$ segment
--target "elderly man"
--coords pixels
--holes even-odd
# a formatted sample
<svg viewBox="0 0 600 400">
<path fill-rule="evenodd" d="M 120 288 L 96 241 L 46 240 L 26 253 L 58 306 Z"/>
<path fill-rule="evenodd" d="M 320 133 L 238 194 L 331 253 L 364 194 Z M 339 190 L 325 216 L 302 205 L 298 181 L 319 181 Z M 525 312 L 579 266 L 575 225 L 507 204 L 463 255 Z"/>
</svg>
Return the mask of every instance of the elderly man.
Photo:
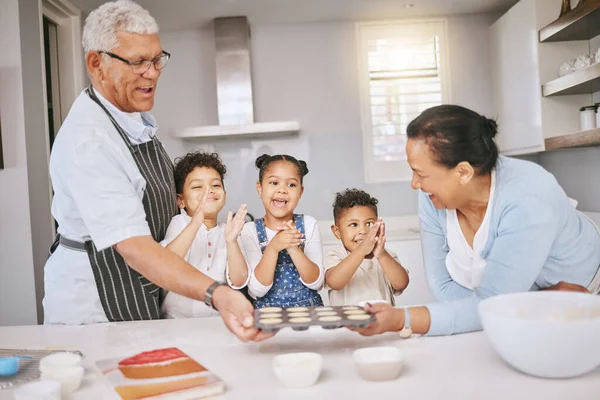
<svg viewBox="0 0 600 400">
<path fill-rule="evenodd" d="M 252 307 L 242 294 L 214 281 L 159 244 L 172 217 L 178 212 L 173 177 L 173 165 L 156 134 L 158 127 L 151 113 L 159 76 L 169 60 L 170 54 L 162 49 L 155 20 L 146 10 L 130 0 L 121 0 L 104 4 L 90 13 L 84 27 L 83 38 L 86 66 L 92 83 L 75 101 L 59 132 L 51 154 L 50 171 L 54 189 L 52 212 L 59 225 L 59 233 L 45 268 L 45 324 L 86 324 L 103 322 L 160 319 L 161 288 L 203 301 L 219 310 L 228 328 L 243 340 L 261 340 L 268 336 L 252 328 Z"/>
</svg>

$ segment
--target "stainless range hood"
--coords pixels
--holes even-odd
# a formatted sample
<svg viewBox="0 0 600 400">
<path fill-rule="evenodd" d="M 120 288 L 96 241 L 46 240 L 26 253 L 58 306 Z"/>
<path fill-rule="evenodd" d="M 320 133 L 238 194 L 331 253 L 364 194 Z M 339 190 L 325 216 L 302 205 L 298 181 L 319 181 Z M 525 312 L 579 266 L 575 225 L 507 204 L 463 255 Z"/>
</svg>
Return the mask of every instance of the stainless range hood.
<svg viewBox="0 0 600 400">
<path fill-rule="evenodd" d="M 214 24 L 216 59 L 218 110 L 219 125 L 192 127 L 174 131 L 174 136 L 180 138 L 251 136 L 262 136 L 298 133 L 300 125 L 295 121 L 272 122 L 254 123 L 254 115 L 251 70 L 250 43 L 250 32 L 247 17 L 227 17 L 225 18 L 215 18 Z"/>
</svg>

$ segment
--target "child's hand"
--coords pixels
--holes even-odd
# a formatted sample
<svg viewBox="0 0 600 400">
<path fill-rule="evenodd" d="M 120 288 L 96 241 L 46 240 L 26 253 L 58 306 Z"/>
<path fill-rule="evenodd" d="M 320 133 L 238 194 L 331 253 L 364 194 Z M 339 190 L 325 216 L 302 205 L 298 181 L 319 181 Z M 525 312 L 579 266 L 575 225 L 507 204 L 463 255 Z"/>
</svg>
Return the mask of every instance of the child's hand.
<svg viewBox="0 0 600 400">
<path fill-rule="evenodd" d="M 228 215 L 224 233 L 226 243 L 236 242 L 239 235 L 243 228 L 245 224 L 245 217 L 247 213 L 247 208 L 246 204 L 242 204 L 236 213 L 234 218 L 231 211 Z"/>
<path fill-rule="evenodd" d="M 294 222 L 295 221 L 288 221 L 286 224 L 286 230 L 289 234 L 296 235 L 293 237 L 297 237 L 297 235 L 300 235 L 300 239 L 299 242 L 288 247 L 286 247 L 286 250 L 291 251 L 299 250 L 300 248 L 301 243 L 303 242 L 305 238 L 303 234 L 298 230 Z"/>
<path fill-rule="evenodd" d="M 278 252 L 287 249 L 297 248 L 301 243 L 302 237 L 303 235 L 297 230 L 293 224 L 293 221 L 289 221 L 284 224 L 279 230 L 279 231 L 269 243 L 269 246 L 271 246 Z"/>
<path fill-rule="evenodd" d="M 378 235 L 382 221 L 378 220 L 370 229 L 365 237 L 361 243 L 357 247 L 355 251 L 357 251 L 365 257 L 372 253 L 379 240 Z"/>
<path fill-rule="evenodd" d="M 209 190 L 205 189 L 199 194 L 198 199 L 198 205 L 194 211 L 193 212 L 192 218 L 192 222 L 197 223 L 199 227 L 202 224 L 204 220 L 204 209 L 206 205 Z"/>
<path fill-rule="evenodd" d="M 378 239 L 376 244 L 373 250 L 373 253 L 374 257 L 378 258 L 386 254 L 387 252 L 385 249 L 386 240 L 385 231 L 385 223 L 380 218 L 381 224 L 379 230 Z"/>
</svg>

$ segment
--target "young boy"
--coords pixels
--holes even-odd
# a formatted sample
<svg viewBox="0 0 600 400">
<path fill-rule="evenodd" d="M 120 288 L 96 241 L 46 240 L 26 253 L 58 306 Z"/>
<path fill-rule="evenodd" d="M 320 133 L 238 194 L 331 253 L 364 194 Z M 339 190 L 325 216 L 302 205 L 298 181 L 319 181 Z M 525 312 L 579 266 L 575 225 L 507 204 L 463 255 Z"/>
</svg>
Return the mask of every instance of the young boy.
<svg viewBox="0 0 600 400">
<path fill-rule="evenodd" d="M 175 171 L 175 181 L 177 196 L 177 203 L 182 212 L 171 220 L 164 240 L 160 243 L 183 258 L 199 270 L 217 281 L 226 282 L 234 289 L 243 289 L 247 284 L 249 275 L 246 261 L 238 242 L 238 236 L 245 223 L 246 205 L 242 205 L 234 217 L 229 211 L 226 224 L 217 224 L 218 215 L 225 205 L 226 195 L 223 183 L 226 169 L 217 153 L 207 153 L 199 151 L 190 153 L 176 160 Z M 204 303 L 190 299 L 169 291 L 162 306 L 162 310 L 166 318 L 180 318 L 218 316 L 218 312 L 208 307 Z"/>
<path fill-rule="evenodd" d="M 334 221 L 335 225 L 331 227 L 333 234 L 342 242 L 342 246 L 330 250 L 324 261 L 324 266 L 326 270 L 326 286 L 329 290 L 330 304 L 334 306 L 349 305 L 356 305 L 363 301 L 376 300 L 383 300 L 394 306 L 394 295 L 400 294 L 407 286 L 409 282 L 408 274 L 404 267 L 399 263 L 396 255 L 385 249 L 385 225 L 382 219 L 378 217 L 377 205 L 378 201 L 362 190 L 354 189 L 348 189 L 343 192 L 337 194 L 333 205 Z"/>
</svg>

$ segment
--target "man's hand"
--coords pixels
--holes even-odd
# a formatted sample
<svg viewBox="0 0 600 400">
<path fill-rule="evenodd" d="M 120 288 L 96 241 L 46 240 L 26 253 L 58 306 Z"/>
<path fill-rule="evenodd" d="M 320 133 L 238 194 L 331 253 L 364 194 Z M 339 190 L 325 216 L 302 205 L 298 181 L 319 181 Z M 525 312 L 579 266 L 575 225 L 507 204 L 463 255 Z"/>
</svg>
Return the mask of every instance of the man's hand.
<svg viewBox="0 0 600 400">
<path fill-rule="evenodd" d="M 579 285 L 562 281 L 558 283 L 549 287 L 542 289 L 544 290 L 565 291 L 581 292 L 585 293 L 589 293 L 588 289 L 584 287 Z"/>
<path fill-rule="evenodd" d="M 245 218 L 247 214 L 247 209 L 246 204 L 242 204 L 236 213 L 234 218 L 231 212 L 228 213 L 227 221 L 224 233 L 225 239 L 227 243 L 231 243 L 237 241 L 238 236 L 242 230 L 245 224 Z"/>
<path fill-rule="evenodd" d="M 254 322 L 253 314 L 254 310 L 250 302 L 245 298 L 243 294 L 226 286 L 218 286 L 213 293 L 213 303 L 215 307 L 219 311 L 224 322 L 228 329 L 236 336 L 244 342 L 253 341 L 258 342 L 274 336 L 275 333 L 269 333 L 261 331 L 253 326 Z"/>
</svg>

